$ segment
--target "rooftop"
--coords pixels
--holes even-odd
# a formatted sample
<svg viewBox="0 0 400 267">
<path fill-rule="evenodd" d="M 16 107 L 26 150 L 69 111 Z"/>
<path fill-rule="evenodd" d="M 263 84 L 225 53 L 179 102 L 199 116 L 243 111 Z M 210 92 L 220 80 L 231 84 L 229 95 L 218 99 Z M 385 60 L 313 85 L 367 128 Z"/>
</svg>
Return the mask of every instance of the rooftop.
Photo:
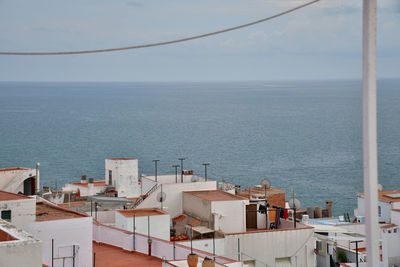
<svg viewBox="0 0 400 267">
<path fill-rule="evenodd" d="M 0 169 L 0 172 L 14 171 L 21 170 L 29 170 L 28 168 L 18 167 L 13 167 L 11 168 L 6 168 Z"/>
<path fill-rule="evenodd" d="M 396 227 L 399 225 L 393 224 L 386 224 L 379 227 L 382 229 L 387 229 Z"/>
<path fill-rule="evenodd" d="M 155 266 L 160 267 L 162 266 L 162 260 L 153 256 L 149 256 L 141 253 L 135 252 L 129 252 L 119 248 L 104 244 L 100 244 L 93 241 L 93 249 L 96 256 L 96 267 L 107 267 L 111 266 L 116 267 L 144 266 L 155 267 Z"/>
<path fill-rule="evenodd" d="M 130 217 L 137 216 L 135 217 L 146 216 L 151 216 L 164 215 L 168 214 L 168 213 L 159 209 L 155 208 L 151 209 L 143 209 L 125 210 L 117 210 L 117 212 L 121 214 L 125 217 Z"/>
<path fill-rule="evenodd" d="M 33 199 L 30 197 L 26 196 L 9 192 L 0 190 L 0 201 L 21 200 L 19 199 Z"/>
<path fill-rule="evenodd" d="M 12 242 L 14 246 L 17 245 L 22 245 L 30 243 L 40 243 L 41 241 L 36 239 L 30 234 L 15 226 L 10 223 L 0 219 L 0 247 L 3 246 L 9 246 L 8 242 Z"/>
<path fill-rule="evenodd" d="M 89 216 L 87 215 L 70 210 L 60 207 L 51 205 L 43 202 L 40 202 L 36 204 L 36 221 L 45 221 L 58 220 L 69 219 L 87 217 Z"/>
<path fill-rule="evenodd" d="M 381 200 L 392 203 L 393 202 L 400 202 L 400 190 L 388 190 L 384 191 L 378 191 L 378 198 Z M 364 192 L 360 192 L 360 194 L 364 195 Z"/>
<path fill-rule="evenodd" d="M 231 194 L 221 190 L 206 190 L 202 191 L 186 191 L 183 193 L 188 194 L 198 197 L 199 198 L 200 198 L 211 201 L 222 201 L 247 200 L 247 198 L 236 195 Z"/>
<path fill-rule="evenodd" d="M 106 186 L 106 184 L 104 180 L 100 180 L 98 181 L 94 181 L 93 184 L 95 186 Z M 88 187 L 88 182 L 83 183 L 79 182 L 72 182 L 74 183 L 70 183 L 70 184 L 78 186 Z"/>
<path fill-rule="evenodd" d="M 125 160 L 136 160 L 132 158 L 109 158 L 106 160 L 114 160 L 118 161 Z"/>
</svg>

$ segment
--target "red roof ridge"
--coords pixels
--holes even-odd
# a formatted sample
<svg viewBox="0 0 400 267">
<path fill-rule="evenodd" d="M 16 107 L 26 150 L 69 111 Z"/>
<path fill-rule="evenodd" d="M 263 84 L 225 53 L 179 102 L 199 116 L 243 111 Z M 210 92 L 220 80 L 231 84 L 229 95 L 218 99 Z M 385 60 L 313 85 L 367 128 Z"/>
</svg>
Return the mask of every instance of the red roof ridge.
<svg viewBox="0 0 400 267">
<path fill-rule="evenodd" d="M 29 168 L 21 167 L 13 167 L 9 168 L 6 168 L 0 169 L 0 171 L 4 172 L 8 171 L 23 170 L 29 170 Z"/>
<path fill-rule="evenodd" d="M 11 192 L 0 190 L 0 201 L 18 200 L 19 199 L 32 199 L 32 197 L 27 196 L 19 194 L 16 194 Z"/>
</svg>

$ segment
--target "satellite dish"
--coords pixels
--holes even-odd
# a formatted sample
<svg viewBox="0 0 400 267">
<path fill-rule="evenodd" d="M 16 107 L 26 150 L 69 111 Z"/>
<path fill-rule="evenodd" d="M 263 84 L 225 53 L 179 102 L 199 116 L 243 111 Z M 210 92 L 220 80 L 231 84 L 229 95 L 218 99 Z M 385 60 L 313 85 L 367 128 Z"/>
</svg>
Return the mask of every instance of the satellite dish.
<svg viewBox="0 0 400 267">
<path fill-rule="evenodd" d="M 157 195 L 157 201 L 161 203 L 165 201 L 166 200 L 166 196 L 165 192 L 159 192 Z"/>
<path fill-rule="evenodd" d="M 291 198 L 288 202 L 290 208 L 292 209 L 297 208 L 295 209 L 300 209 L 301 207 L 301 201 L 299 199 L 295 198 Z"/>
<path fill-rule="evenodd" d="M 191 182 L 198 182 L 199 181 L 199 177 L 198 176 L 194 176 L 194 174 L 191 179 Z"/>
<path fill-rule="evenodd" d="M 270 180 L 266 179 L 263 179 L 261 182 L 261 184 L 262 188 L 267 189 L 271 188 L 271 184 Z"/>
</svg>

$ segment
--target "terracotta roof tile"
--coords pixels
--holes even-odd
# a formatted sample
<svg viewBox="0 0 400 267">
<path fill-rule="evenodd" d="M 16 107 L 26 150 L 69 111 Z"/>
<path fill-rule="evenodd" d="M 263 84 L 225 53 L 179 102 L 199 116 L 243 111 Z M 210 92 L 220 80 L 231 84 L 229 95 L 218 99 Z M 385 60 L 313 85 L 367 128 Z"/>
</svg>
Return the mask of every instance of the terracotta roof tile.
<svg viewBox="0 0 400 267">
<path fill-rule="evenodd" d="M 151 216 L 164 215 L 168 214 L 168 213 L 159 209 L 154 208 L 152 209 L 143 209 L 125 210 L 117 210 L 117 212 L 121 214 L 125 217 L 131 217 L 135 216 L 137 217 L 144 216 Z"/>
<path fill-rule="evenodd" d="M 14 167 L 12 168 L 8 168 L 0 169 L 0 172 L 14 171 L 19 170 L 29 170 L 28 168 L 18 167 Z"/>
<path fill-rule="evenodd" d="M 173 222 L 178 222 L 186 219 L 188 217 L 186 215 L 182 214 L 172 219 Z"/>
<path fill-rule="evenodd" d="M 395 224 L 387 224 L 379 227 L 382 229 L 386 229 L 391 228 L 399 226 Z"/>
<path fill-rule="evenodd" d="M 88 215 L 70 210 L 57 206 L 48 204 L 46 203 L 37 203 L 36 206 L 36 221 L 47 221 L 56 220 L 71 219 L 76 218 L 89 217 Z"/>
<path fill-rule="evenodd" d="M 192 220 L 192 221 L 188 223 L 189 225 L 194 226 L 200 223 L 200 219 L 196 219 Z"/>
<path fill-rule="evenodd" d="M 240 196 L 228 193 L 224 191 L 220 190 L 206 190 L 202 191 L 186 191 L 183 193 L 188 194 L 198 197 L 199 198 L 200 198 L 212 201 L 223 201 L 242 200 L 247 200 L 247 198 Z"/>
<path fill-rule="evenodd" d="M 96 254 L 96 267 L 107 267 L 111 266 L 120 267 L 137 266 L 162 267 L 162 260 L 153 256 L 148 256 L 148 255 L 136 252 L 129 252 L 117 247 L 112 246 L 105 244 L 100 244 L 93 241 L 93 249 Z"/>
<path fill-rule="evenodd" d="M 5 191 L 0 190 L 0 201 L 18 200 L 23 199 L 33 199 L 30 197 L 19 194 L 17 194 Z"/>
<path fill-rule="evenodd" d="M 106 184 L 104 180 L 100 180 L 98 181 L 94 181 L 93 184 L 95 186 L 106 186 Z M 72 182 L 74 183 L 70 183 L 70 184 L 78 186 L 87 187 L 88 187 L 88 182 L 84 183 L 78 182 Z"/>
</svg>

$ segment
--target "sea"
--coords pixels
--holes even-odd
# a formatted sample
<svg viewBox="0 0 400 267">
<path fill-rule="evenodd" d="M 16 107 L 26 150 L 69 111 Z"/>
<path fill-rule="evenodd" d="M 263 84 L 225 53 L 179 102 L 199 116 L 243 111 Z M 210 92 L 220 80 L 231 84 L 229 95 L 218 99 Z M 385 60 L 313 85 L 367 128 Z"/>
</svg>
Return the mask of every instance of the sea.
<svg viewBox="0 0 400 267">
<path fill-rule="evenodd" d="M 40 162 L 41 184 L 60 187 L 71 181 L 79 181 L 82 174 L 98 179 L 104 179 L 104 159 L 111 157 L 130 157 L 139 159 L 139 174 L 154 175 L 154 159 L 158 159 L 158 174 L 174 174 L 172 165 L 179 164 L 178 158 L 184 157 L 184 169 L 192 170 L 199 175 L 204 175 L 204 163 L 208 163 L 208 177 L 221 181 L 232 182 L 244 188 L 257 184 L 264 179 L 269 179 L 273 187 L 285 189 L 289 198 L 291 187 L 304 208 L 311 206 L 325 206 L 325 200 L 333 200 L 333 211 L 335 215 L 352 214 L 357 205 L 357 192 L 363 191 L 362 136 L 362 85 L 360 80 L 329 80 L 325 81 L 300 81 L 186 82 L 15 82 L 0 82 L 0 168 L 19 166 L 35 168 L 35 163 Z M 400 188 L 400 80 L 386 79 L 378 81 L 378 147 L 379 183 L 387 190 Z"/>
</svg>

